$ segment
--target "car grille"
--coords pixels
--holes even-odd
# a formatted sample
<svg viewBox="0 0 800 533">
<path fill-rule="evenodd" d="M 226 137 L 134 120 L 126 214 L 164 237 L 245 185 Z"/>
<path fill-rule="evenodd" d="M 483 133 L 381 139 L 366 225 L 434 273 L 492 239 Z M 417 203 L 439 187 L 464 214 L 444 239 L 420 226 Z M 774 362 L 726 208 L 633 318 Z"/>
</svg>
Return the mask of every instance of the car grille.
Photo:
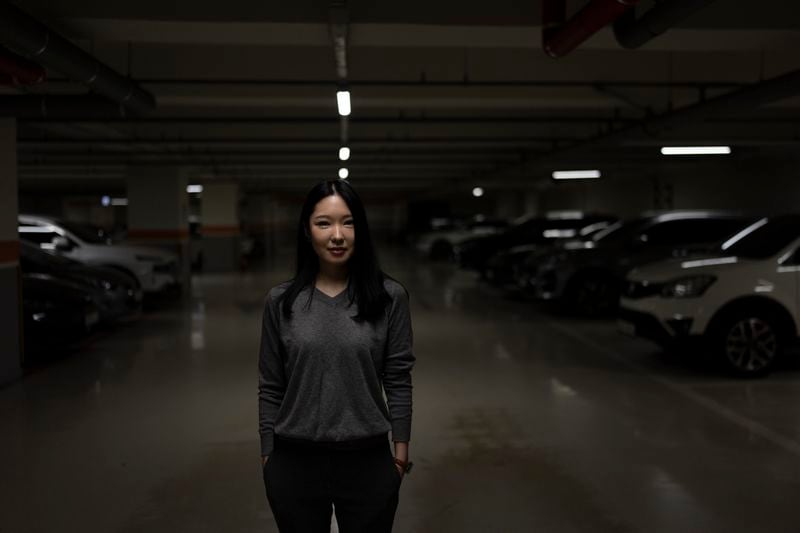
<svg viewBox="0 0 800 533">
<path fill-rule="evenodd" d="M 656 283 L 644 281 L 631 281 L 626 285 L 624 292 L 624 296 L 630 299 L 639 299 L 659 295 L 664 285 L 663 283 Z"/>
</svg>

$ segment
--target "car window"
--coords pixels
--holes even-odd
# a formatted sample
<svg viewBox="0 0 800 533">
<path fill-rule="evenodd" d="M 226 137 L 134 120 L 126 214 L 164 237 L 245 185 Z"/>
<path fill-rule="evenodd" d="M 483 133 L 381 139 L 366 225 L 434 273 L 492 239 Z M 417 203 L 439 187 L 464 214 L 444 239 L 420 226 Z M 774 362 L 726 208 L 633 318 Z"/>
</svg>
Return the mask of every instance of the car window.
<svg viewBox="0 0 800 533">
<path fill-rule="evenodd" d="M 747 227 L 724 243 L 721 247 L 724 253 L 741 257 L 759 259 L 771 257 L 779 252 L 800 236 L 800 216 L 781 216 L 772 218 L 764 218 Z"/>
<path fill-rule="evenodd" d="M 703 243 L 715 243 L 733 234 L 744 226 L 744 221 L 737 219 L 725 219 L 704 218 L 700 219 L 683 219 L 666 221 L 653 225 L 640 235 L 640 240 L 650 245 L 660 245 L 664 246 Z"/>
<path fill-rule="evenodd" d="M 34 224 L 20 224 L 18 227 L 19 237 L 22 239 L 40 246 L 44 244 L 47 245 L 52 243 L 55 237 L 60 235 L 47 226 L 42 226 Z"/>
</svg>

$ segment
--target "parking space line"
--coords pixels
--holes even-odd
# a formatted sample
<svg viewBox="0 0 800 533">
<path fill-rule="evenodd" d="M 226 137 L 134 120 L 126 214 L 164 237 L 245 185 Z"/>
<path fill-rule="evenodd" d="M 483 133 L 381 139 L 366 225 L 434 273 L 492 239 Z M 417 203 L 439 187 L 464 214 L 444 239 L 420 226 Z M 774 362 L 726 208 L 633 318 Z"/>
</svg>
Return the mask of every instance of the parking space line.
<svg viewBox="0 0 800 533">
<path fill-rule="evenodd" d="M 720 404 L 714 400 L 678 384 L 670 380 L 653 374 L 643 367 L 620 356 L 612 350 L 593 340 L 582 336 L 571 329 L 556 322 L 545 319 L 547 325 L 563 334 L 600 353 L 628 367 L 636 370 L 648 378 L 714 413 L 718 416 L 753 433 L 790 453 L 800 456 L 800 443 L 777 432 Z"/>
</svg>

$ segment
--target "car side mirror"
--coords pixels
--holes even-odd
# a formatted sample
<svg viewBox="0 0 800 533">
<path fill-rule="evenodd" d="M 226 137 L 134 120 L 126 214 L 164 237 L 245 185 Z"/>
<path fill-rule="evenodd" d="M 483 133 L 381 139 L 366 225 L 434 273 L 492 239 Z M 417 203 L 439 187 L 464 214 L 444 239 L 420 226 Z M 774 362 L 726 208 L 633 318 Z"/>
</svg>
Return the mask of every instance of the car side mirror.
<svg viewBox="0 0 800 533">
<path fill-rule="evenodd" d="M 70 251 L 73 247 L 69 240 L 65 237 L 61 236 L 57 236 L 52 241 L 55 249 L 61 251 Z"/>
</svg>

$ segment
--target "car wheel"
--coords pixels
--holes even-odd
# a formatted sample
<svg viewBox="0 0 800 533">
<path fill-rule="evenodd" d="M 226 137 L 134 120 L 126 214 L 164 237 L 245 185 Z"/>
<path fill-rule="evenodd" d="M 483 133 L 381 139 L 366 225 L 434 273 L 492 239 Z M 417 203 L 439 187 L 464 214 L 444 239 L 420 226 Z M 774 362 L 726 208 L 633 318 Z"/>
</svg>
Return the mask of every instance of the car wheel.
<svg viewBox="0 0 800 533">
<path fill-rule="evenodd" d="M 727 369 L 740 376 L 747 377 L 755 377 L 767 374 L 775 363 L 783 347 L 783 340 L 778 321 L 767 312 L 741 312 L 722 321 L 717 329 L 714 340 L 718 352 Z"/>
<path fill-rule="evenodd" d="M 618 307 L 620 292 L 617 283 L 611 277 L 593 274 L 580 277 L 571 283 L 567 292 L 568 305 L 579 314 L 587 316 L 599 316 L 610 314 Z"/>
</svg>

